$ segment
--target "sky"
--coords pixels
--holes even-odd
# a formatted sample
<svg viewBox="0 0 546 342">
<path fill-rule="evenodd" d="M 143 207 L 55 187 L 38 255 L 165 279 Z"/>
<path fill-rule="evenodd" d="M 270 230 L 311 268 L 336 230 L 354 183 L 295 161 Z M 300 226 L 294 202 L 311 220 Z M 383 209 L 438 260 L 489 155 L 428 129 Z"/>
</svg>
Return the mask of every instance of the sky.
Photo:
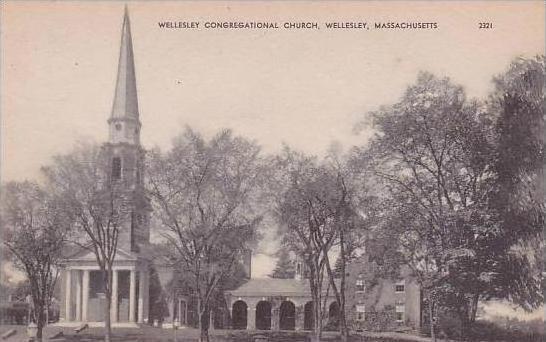
<svg viewBox="0 0 546 342">
<path fill-rule="evenodd" d="M 365 144 L 370 135 L 370 128 L 355 134 L 354 126 L 379 106 L 395 102 L 422 69 L 447 77 L 464 86 L 470 97 L 485 97 L 492 88 L 491 77 L 504 71 L 513 58 L 544 53 L 544 5 L 542 1 L 356 2 L 220 2 L 152 2 L 127 2 L 130 13 L 142 131 L 141 140 L 145 148 L 168 148 L 172 139 L 188 125 L 208 136 L 222 128 L 231 128 L 237 133 L 257 141 L 266 153 L 275 153 L 285 143 L 300 150 L 321 156 L 334 141 L 346 147 Z M 1 181 L 32 179 L 38 177 L 40 166 L 48 163 L 53 155 L 68 152 L 78 140 L 105 141 L 114 92 L 124 2 L 59 1 L 45 2 L 6 1 L 1 4 L 0 106 L 1 126 Z M 201 28 L 208 21 L 318 22 L 321 29 L 235 30 Z M 436 30 L 326 29 L 325 22 L 378 22 L 437 22 Z M 255 256 L 253 273 L 265 277 L 272 269 L 275 261 L 267 254 L 273 252 L 275 243 L 263 244 L 262 253 Z M 200 22 L 201 29 L 163 29 L 157 22 Z M 479 22 L 492 22 L 493 29 L 479 29 Z M 266 232 L 266 241 L 275 241 L 274 229 Z"/>
</svg>

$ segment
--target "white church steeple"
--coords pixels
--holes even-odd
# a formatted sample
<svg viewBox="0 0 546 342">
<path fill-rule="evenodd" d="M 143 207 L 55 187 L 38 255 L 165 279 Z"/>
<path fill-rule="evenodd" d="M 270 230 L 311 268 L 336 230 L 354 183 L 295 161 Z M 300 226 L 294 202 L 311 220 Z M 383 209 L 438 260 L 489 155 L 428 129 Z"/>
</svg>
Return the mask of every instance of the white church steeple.
<svg viewBox="0 0 546 342">
<path fill-rule="evenodd" d="M 114 144 L 119 143 L 125 143 L 137 145 L 140 143 L 140 130 L 141 124 L 139 118 L 139 114 L 137 93 L 133 50 L 129 16 L 127 7 L 126 5 L 122 27 L 117 79 L 111 115 L 108 121 L 109 125 L 109 142 Z"/>
<path fill-rule="evenodd" d="M 139 115 L 133 51 L 129 17 L 126 6 L 123 20 L 117 78 L 112 110 L 108 123 L 109 129 L 109 140 L 102 146 L 107 160 L 109 160 L 106 171 L 108 175 L 109 183 L 124 193 L 128 207 L 131 208 L 131 216 L 120 230 L 118 245 L 121 249 L 134 252 L 138 250 L 138 246 L 149 243 L 149 219 L 151 207 L 143 189 L 144 165 L 145 152 L 140 143 L 140 130 L 141 126 Z"/>
</svg>

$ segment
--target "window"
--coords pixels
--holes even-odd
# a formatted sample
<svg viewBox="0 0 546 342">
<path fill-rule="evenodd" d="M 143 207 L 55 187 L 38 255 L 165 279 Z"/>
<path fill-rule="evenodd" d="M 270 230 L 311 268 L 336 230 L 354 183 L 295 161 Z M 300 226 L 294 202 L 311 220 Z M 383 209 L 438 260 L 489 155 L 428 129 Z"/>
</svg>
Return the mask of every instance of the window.
<svg viewBox="0 0 546 342">
<path fill-rule="evenodd" d="M 403 280 L 398 282 L 395 285 L 395 292 L 399 293 L 404 292 L 405 292 L 405 281 Z"/>
<path fill-rule="evenodd" d="M 114 157 L 112 161 L 112 178 L 113 180 L 117 180 L 121 178 L 121 158 L 119 157 Z"/>
<path fill-rule="evenodd" d="M 364 280 L 360 279 L 359 278 L 356 282 L 356 292 L 365 292 L 365 287 Z"/>
<path fill-rule="evenodd" d="M 357 304 L 356 306 L 357 320 L 360 321 L 361 321 L 365 320 L 365 305 L 363 304 Z"/>
<path fill-rule="evenodd" d="M 404 318 L 405 306 L 403 305 L 396 305 L 395 314 L 395 318 L 397 322 L 403 322 Z"/>
</svg>

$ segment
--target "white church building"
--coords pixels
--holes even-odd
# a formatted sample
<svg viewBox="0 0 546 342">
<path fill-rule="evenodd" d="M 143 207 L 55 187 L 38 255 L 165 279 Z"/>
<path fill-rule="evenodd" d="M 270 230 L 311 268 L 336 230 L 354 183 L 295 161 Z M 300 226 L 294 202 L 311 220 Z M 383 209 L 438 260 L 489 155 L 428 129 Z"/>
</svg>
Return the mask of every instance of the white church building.
<svg viewBox="0 0 546 342">
<path fill-rule="evenodd" d="M 140 124 L 131 33 L 128 13 L 126 8 L 123 22 L 117 79 L 111 116 L 108 120 L 109 140 L 102 145 L 103 152 L 109 157 L 111 170 L 110 177 L 122 184 L 125 194 L 130 200 L 133 210 L 129 222 L 125 222 L 120 230 L 117 251 L 113 266 L 111 319 L 114 326 L 136 326 L 148 321 L 149 297 L 150 262 L 143 251 L 149 250 L 149 228 L 150 206 L 144 194 L 142 180 L 144 151 L 140 144 Z M 61 290 L 60 324 L 77 326 L 86 323 L 100 325 L 103 319 L 106 302 L 105 295 L 102 289 L 102 275 L 93 252 L 89 250 L 83 249 L 68 258 L 65 263 L 60 284 Z"/>
</svg>

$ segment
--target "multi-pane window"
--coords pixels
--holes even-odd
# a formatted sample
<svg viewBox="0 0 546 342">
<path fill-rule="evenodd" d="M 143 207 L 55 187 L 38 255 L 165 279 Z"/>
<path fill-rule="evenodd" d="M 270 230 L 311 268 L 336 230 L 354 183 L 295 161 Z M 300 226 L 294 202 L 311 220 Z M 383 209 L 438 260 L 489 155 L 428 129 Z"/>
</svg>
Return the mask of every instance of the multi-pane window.
<svg viewBox="0 0 546 342">
<path fill-rule="evenodd" d="M 361 321 L 365 320 L 365 305 L 363 304 L 357 304 L 356 306 L 357 320 Z"/>
<path fill-rule="evenodd" d="M 359 292 L 365 292 L 365 285 L 364 280 L 360 279 L 359 278 L 356 282 L 356 291 Z"/>
<path fill-rule="evenodd" d="M 114 157 L 112 160 L 112 178 L 113 180 L 117 180 L 121 178 L 121 158 L 119 157 Z"/>
<path fill-rule="evenodd" d="M 405 292 L 405 281 L 403 280 L 398 282 L 395 285 L 395 292 L 399 293 L 404 292 Z"/>
<path fill-rule="evenodd" d="M 403 322 L 404 318 L 405 306 L 403 305 L 396 305 L 395 314 L 395 318 L 397 322 Z"/>
</svg>

